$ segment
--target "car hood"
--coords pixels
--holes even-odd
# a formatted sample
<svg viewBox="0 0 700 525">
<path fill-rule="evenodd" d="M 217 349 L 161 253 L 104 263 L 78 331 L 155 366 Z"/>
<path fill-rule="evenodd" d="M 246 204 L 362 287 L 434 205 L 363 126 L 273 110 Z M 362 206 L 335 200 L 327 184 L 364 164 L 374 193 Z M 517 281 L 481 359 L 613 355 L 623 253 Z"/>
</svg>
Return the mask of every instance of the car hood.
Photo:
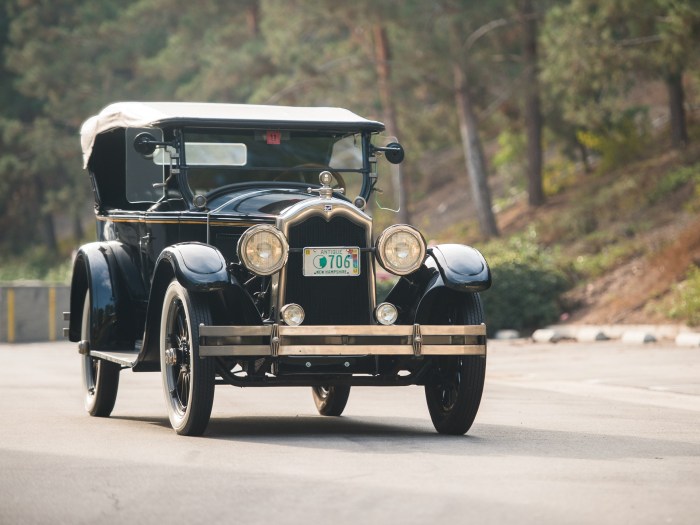
<svg viewBox="0 0 700 525">
<path fill-rule="evenodd" d="M 310 199 L 318 199 L 318 195 L 310 194 L 303 188 L 271 188 L 257 189 L 246 188 L 248 189 L 235 190 L 212 199 L 207 205 L 213 215 L 246 217 L 251 218 L 274 218 L 287 208 L 302 201 Z"/>
</svg>

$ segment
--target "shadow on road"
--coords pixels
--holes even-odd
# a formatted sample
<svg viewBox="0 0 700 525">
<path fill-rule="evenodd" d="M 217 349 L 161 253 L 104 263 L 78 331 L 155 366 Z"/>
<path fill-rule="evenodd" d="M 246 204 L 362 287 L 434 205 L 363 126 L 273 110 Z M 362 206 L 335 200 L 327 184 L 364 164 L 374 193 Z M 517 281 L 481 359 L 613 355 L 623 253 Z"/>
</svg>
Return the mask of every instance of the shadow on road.
<svg viewBox="0 0 700 525">
<path fill-rule="evenodd" d="M 311 448 L 323 448 L 353 451 L 392 453 L 402 453 L 418 451 L 441 455 L 464 456 L 502 456 L 608 460 L 639 458 L 662 460 L 670 457 L 697 455 L 697 444 L 629 435 L 615 435 L 600 433 L 589 433 L 476 423 L 466 436 L 449 436 L 437 434 L 429 423 L 421 419 L 393 418 L 388 422 L 381 418 L 364 417 L 360 418 L 349 417 L 331 418 L 318 416 L 296 417 L 267 417 L 212 418 L 204 438 L 235 442 L 241 441 Z"/>
<path fill-rule="evenodd" d="M 515 426 L 475 423 L 469 433 L 463 436 L 449 436 L 437 434 L 428 421 L 416 418 L 391 418 L 390 422 L 379 417 L 265 416 L 213 417 L 205 434 L 199 439 L 235 443 L 240 442 L 356 452 L 390 454 L 394 453 L 421 452 L 440 455 L 461 456 L 498 456 L 609 460 L 640 458 L 660 460 L 672 457 L 697 455 L 697 444 L 670 440 L 647 438 L 633 435 L 575 432 Z M 146 423 L 172 432 L 167 418 L 114 416 L 109 419 Z"/>
</svg>

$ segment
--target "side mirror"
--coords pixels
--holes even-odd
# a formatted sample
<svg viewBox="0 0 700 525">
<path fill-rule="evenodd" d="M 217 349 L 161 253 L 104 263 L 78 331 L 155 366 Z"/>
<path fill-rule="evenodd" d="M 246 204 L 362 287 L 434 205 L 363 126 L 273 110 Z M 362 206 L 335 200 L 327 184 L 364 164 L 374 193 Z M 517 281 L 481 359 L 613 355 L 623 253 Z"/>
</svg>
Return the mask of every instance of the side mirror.
<svg viewBox="0 0 700 525">
<path fill-rule="evenodd" d="M 151 133 L 144 132 L 137 135 L 134 140 L 133 145 L 135 151 L 145 157 L 151 156 L 155 151 L 157 145 L 161 144 Z"/>
<path fill-rule="evenodd" d="M 397 142 L 392 142 L 383 147 L 374 146 L 374 150 L 383 152 L 387 161 L 393 164 L 399 164 L 404 160 L 405 154 L 403 147 Z"/>
<path fill-rule="evenodd" d="M 404 159 L 405 153 L 403 148 L 398 142 L 393 142 L 389 144 L 384 148 L 385 157 L 388 161 L 393 164 L 397 164 L 401 163 Z"/>
</svg>

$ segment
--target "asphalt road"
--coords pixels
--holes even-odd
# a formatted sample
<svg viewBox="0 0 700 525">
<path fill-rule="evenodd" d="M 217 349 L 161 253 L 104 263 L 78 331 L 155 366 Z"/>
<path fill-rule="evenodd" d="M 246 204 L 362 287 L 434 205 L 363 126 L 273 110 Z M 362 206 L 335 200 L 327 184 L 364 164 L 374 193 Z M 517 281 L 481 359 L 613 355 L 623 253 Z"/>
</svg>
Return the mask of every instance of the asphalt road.
<svg viewBox="0 0 700 525">
<path fill-rule="evenodd" d="M 217 388 L 213 417 L 205 438 L 179 438 L 169 427 L 158 374 L 122 373 L 119 397 L 111 419 L 90 418 L 82 409 L 78 352 L 70 344 L 0 345 L 0 524 L 81 523 L 401 523 L 528 523 L 695 524 L 700 522 L 700 349 L 681 349 L 671 345 L 631 347 L 615 343 L 538 345 L 530 343 L 490 342 L 487 381 L 482 407 L 467 437 L 438 436 L 432 429 L 421 388 L 355 388 L 342 418 L 326 418 L 316 415 L 309 389 L 255 389 Z"/>
</svg>

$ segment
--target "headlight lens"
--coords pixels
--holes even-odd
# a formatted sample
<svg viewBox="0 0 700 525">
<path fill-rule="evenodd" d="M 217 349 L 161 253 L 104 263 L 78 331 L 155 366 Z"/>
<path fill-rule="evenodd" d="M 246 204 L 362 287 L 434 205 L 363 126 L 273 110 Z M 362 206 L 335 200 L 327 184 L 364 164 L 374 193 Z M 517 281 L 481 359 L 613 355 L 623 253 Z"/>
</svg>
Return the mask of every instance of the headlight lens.
<svg viewBox="0 0 700 525">
<path fill-rule="evenodd" d="M 294 303 L 290 303 L 282 307 L 280 311 L 281 316 L 285 323 L 290 326 L 298 326 L 302 324 L 305 317 L 305 313 L 303 309 L 300 305 Z"/>
<path fill-rule="evenodd" d="M 263 276 L 273 274 L 280 270 L 286 263 L 288 255 L 288 244 L 286 238 L 278 229 L 270 225 L 257 225 L 246 230 L 239 240 L 237 247 L 238 256 L 243 265 L 255 274 Z"/>
<path fill-rule="evenodd" d="M 378 322 L 383 325 L 393 325 L 397 321 L 398 317 L 398 312 L 396 308 L 393 304 L 384 302 L 380 304 L 375 310 L 375 317 Z"/>
<path fill-rule="evenodd" d="M 411 273 L 419 268 L 423 262 L 426 252 L 426 244 L 421 234 L 415 228 L 405 225 L 395 225 L 389 227 L 382 232 L 376 243 L 376 253 L 380 263 L 386 270 L 397 275 L 405 275 Z"/>
</svg>

